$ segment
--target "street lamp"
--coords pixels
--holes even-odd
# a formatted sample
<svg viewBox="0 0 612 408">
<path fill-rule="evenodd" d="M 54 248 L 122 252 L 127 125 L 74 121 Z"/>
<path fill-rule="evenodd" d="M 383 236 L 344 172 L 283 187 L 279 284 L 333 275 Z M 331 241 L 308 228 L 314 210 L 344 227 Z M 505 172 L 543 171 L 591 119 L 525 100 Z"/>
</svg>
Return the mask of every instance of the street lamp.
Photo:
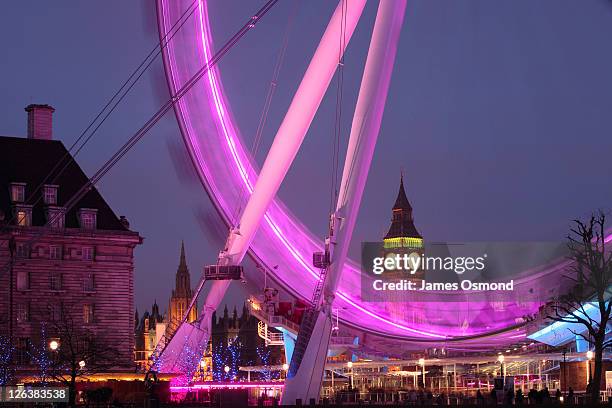
<svg viewBox="0 0 612 408">
<path fill-rule="evenodd" d="M 418 361 L 418 363 L 422 368 L 422 374 L 423 388 L 425 388 L 425 360 L 424 358 L 420 358 Z"/>
<path fill-rule="evenodd" d="M 230 367 L 226 365 L 224 368 L 224 372 L 227 373 L 229 373 L 230 369 Z"/>
<path fill-rule="evenodd" d="M 49 342 L 49 346 L 50 350 L 55 351 L 59 348 L 59 342 L 56 340 L 52 340 Z"/>
<path fill-rule="evenodd" d="M 350 370 L 350 377 L 351 391 L 354 387 L 353 370 L 353 363 L 352 361 L 348 361 L 347 366 Z"/>
<path fill-rule="evenodd" d="M 586 354 L 587 360 L 587 388 L 591 381 L 591 377 L 590 362 L 592 359 L 594 355 L 592 350 L 588 350 Z"/>
<path fill-rule="evenodd" d="M 82 360 L 78 362 L 80 369 L 84 369 L 86 365 L 85 361 L 83 360 Z"/>
<path fill-rule="evenodd" d="M 503 354 L 499 354 L 497 359 L 500 364 L 500 368 L 501 374 L 504 379 L 504 383 L 505 381 L 505 372 L 504 365 L 505 357 Z"/>
</svg>

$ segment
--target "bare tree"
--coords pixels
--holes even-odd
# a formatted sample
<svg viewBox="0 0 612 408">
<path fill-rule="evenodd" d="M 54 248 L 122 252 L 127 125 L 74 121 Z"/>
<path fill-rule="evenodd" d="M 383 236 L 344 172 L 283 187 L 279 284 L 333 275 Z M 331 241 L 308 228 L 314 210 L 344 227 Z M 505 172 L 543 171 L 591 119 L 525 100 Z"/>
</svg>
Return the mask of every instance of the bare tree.
<svg viewBox="0 0 612 408">
<path fill-rule="evenodd" d="M 599 212 L 586 223 L 579 220 L 574 220 L 575 227 L 571 229 L 571 233 L 568 238 L 569 242 L 570 257 L 572 261 L 568 278 L 575 282 L 575 286 L 573 290 L 557 299 L 553 308 L 553 314 L 547 317 L 555 321 L 580 324 L 584 326 L 584 330 L 571 330 L 574 334 L 584 339 L 594 351 L 594 371 L 589 384 L 592 402 L 599 401 L 600 386 L 603 366 L 602 359 L 604 349 L 612 344 L 612 339 L 606 340 L 606 330 L 610 319 L 612 304 L 610 300 L 610 286 L 612 275 L 612 252 L 606 248 L 605 235 L 605 213 Z M 599 313 L 588 312 L 593 309 Z"/>
<path fill-rule="evenodd" d="M 76 382 L 78 378 L 90 376 L 94 374 L 108 372 L 122 366 L 122 362 L 116 358 L 119 354 L 116 349 L 105 342 L 103 337 L 89 328 L 81 321 L 75 322 L 73 313 L 69 313 L 66 306 L 60 305 L 60 314 L 48 324 L 49 339 L 56 339 L 57 346 L 55 350 L 49 349 L 51 363 L 47 370 L 48 376 L 69 388 L 69 404 L 74 405 L 76 394 Z"/>
</svg>

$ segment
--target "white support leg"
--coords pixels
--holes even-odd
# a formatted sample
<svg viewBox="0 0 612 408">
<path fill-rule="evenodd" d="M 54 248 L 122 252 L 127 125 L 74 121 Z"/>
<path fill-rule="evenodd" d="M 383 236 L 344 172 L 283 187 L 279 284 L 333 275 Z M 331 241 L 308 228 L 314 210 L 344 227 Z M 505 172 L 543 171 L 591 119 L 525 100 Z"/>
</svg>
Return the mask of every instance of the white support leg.
<svg viewBox="0 0 612 408">
<path fill-rule="evenodd" d="M 317 401 L 320 393 L 331 333 L 332 324 L 332 320 L 327 313 L 321 311 L 318 315 L 316 323 L 306 350 L 305 355 L 295 376 L 286 379 L 281 402 L 282 405 L 292 405 L 296 404 L 296 399 L 301 399 L 304 405 L 309 404 L 310 399 L 313 398 Z M 317 356 L 323 356 L 323 358 L 314 358 Z"/>
<path fill-rule="evenodd" d="M 303 359 L 295 376 L 287 380 L 284 389 L 282 404 L 291 406 L 298 397 L 306 404 L 312 398 L 318 400 L 327 354 L 332 324 L 332 305 L 336 290 L 347 255 L 358 212 L 381 123 L 406 6 L 406 0 L 382 0 L 379 6 L 351 129 L 349 144 L 336 211 L 336 240 L 332 253 L 332 258 L 324 288 L 324 301 Z"/>
<path fill-rule="evenodd" d="M 264 215 L 275 196 L 290 166 L 298 151 L 337 68 L 339 56 L 343 54 L 362 13 L 366 0 L 349 0 L 345 10 L 345 43 L 339 40 L 342 32 L 343 4 L 341 0 L 328 25 L 276 135 L 258 178 L 252 194 L 241 217 L 239 225 L 230 231 L 226 246 L 219 256 L 219 265 L 235 265 L 241 263 Z M 161 358 L 162 364 L 160 372 L 176 372 L 182 351 L 187 345 L 205 344 L 210 336 L 210 321 L 212 312 L 219 306 L 229 285 L 229 281 L 215 281 L 206 299 L 197 326 L 198 330 L 186 330 L 185 336 L 174 336 L 166 349 L 168 357 Z"/>
<path fill-rule="evenodd" d="M 345 20 L 345 43 L 339 40 L 342 34 L 341 25 L 343 14 L 341 0 L 334 13 L 320 42 L 276 135 L 258 178 L 255 186 L 236 229 L 230 232 L 227 248 L 219 255 L 231 264 L 240 264 L 269 205 L 275 196 L 299 149 L 337 68 L 339 56 L 343 54 L 363 11 L 365 0 L 347 0 Z"/>
<path fill-rule="evenodd" d="M 372 37 L 353 119 L 336 210 L 337 227 L 336 242 L 324 291 L 326 298 L 334 298 L 343 266 L 347 258 L 348 250 L 354 228 L 381 124 L 406 6 L 406 0 L 382 0 L 379 5 Z"/>
</svg>

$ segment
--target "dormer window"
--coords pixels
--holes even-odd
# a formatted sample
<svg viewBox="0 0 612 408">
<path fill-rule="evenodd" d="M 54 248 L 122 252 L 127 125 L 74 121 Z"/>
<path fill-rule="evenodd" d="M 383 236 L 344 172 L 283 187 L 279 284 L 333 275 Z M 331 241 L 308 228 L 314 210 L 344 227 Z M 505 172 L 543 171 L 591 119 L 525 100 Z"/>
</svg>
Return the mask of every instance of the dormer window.
<svg viewBox="0 0 612 408">
<path fill-rule="evenodd" d="M 65 210 L 63 207 L 59 207 L 49 206 L 46 210 L 46 214 L 47 226 L 51 228 L 58 229 L 63 229 L 65 224 Z"/>
<path fill-rule="evenodd" d="M 23 203 L 25 200 L 25 188 L 26 184 L 24 183 L 11 183 L 10 185 L 10 189 L 11 201 L 14 203 Z"/>
<path fill-rule="evenodd" d="M 97 209 L 80 209 L 78 213 L 79 217 L 80 227 L 86 230 L 95 230 L 97 227 Z"/>
<path fill-rule="evenodd" d="M 15 205 L 14 209 L 15 221 L 16 225 L 24 227 L 31 226 L 32 224 L 32 206 L 24 205 Z"/>
<path fill-rule="evenodd" d="M 57 205 L 57 196 L 58 186 L 56 185 L 45 185 L 43 191 L 43 196 L 44 204 L 49 205 Z"/>
</svg>

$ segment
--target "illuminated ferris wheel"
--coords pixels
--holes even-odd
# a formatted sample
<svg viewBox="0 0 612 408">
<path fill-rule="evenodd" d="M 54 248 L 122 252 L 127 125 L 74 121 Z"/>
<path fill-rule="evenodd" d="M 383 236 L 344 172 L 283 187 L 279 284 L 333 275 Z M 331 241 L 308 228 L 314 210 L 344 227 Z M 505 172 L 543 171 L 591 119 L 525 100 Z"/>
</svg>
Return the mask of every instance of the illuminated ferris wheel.
<svg viewBox="0 0 612 408">
<path fill-rule="evenodd" d="M 499 309 L 493 300 L 475 303 L 460 299 L 449 302 L 407 302 L 391 308 L 387 302 L 363 302 L 360 293 L 361 278 L 359 265 L 346 257 L 380 127 L 406 8 L 406 0 L 381 1 L 377 12 L 352 123 L 345 161 L 334 211 L 330 217 L 329 235 L 323 243 L 277 198 L 277 192 L 295 157 L 333 77 L 341 65 L 344 52 L 364 10 L 366 0 L 340 0 L 324 32 L 289 106 L 262 167 L 258 166 L 251 152 L 246 146 L 232 114 L 230 103 L 223 88 L 222 73 L 216 66 L 174 104 L 176 117 L 194 168 L 220 215 L 229 227 L 228 239 L 215 265 L 205 268 L 212 285 L 199 320 L 195 324 L 184 323 L 165 347 L 161 370 L 178 371 L 177 360 L 186 347 L 194 347 L 208 341 L 210 330 L 210 315 L 220 303 L 230 281 L 216 277 L 242 273 L 240 264 L 247 251 L 281 288 L 296 298 L 311 303 L 310 312 L 303 319 L 291 362 L 286 390 L 288 400 L 317 395 L 321 382 L 321 374 L 327 353 L 333 321 L 333 308 L 343 309 L 339 322 L 350 331 L 369 339 L 364 346 L 384 351 L 391 341 L 425 347 L 431 344 L 452 344 L 465 350 L 516 342 L 526 336 L 521 317 L 535 313 L 540 303 L 511 304 Z M 216 54 L 209 14 L 206 0 L 157 0 L 160 38 L 166 35 L 189 7 L 197 7 L 193 16 L 168 44 L 163 53 L 167 82 L 173 96 Z M 533 287 L 547 274 L 557 272 L 563 265 L 556 266 L 517 278 L 516 283 L 519 290 Z M 246 271 L 247 278 L 261 271 Z M 206 280 L 204 275 L 198 288 L 198 294 Z M 271 0 L 262 10 L 277 3 Z M 254 23 L 260 18 L 257 14 L 252 17 Z M 299 390 L 291 385 L 300 382 Z"/>
</svg>

